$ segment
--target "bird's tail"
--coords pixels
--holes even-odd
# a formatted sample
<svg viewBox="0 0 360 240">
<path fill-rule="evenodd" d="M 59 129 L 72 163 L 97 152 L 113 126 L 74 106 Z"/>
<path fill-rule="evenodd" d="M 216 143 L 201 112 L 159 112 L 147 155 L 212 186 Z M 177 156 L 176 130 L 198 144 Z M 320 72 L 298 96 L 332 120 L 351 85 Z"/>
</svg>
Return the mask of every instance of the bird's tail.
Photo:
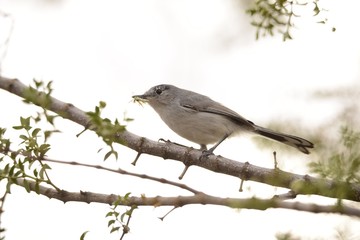
<svg viewBox="0 0 360 240">
<path fill-rule="evenodd" d="M 298 149 L 300 151 L 306 154 L 310 153 L 308 149 L 309 148 L 313 148 L 314 144 L 307 140 L 296 136 L 281 133 L 275 132 L 269 129 L 264 128 L 257 125 L 254 132 L 263 136 L 283 143 Z"/>
</svg>

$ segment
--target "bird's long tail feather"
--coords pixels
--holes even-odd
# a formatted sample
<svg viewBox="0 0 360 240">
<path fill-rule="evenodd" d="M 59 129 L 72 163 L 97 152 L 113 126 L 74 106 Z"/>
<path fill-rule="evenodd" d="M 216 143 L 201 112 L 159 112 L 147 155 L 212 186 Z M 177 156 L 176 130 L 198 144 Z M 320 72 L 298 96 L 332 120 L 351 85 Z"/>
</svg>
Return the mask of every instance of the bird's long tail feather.
<svg viewBox="0 0 360 240">
<path fill-rule="evenodd" d="M 314 144 L 307 140 L 296 136 L 280 133 L 258 126 L 256 126 L 255 131 L 255 133 L 259 134 L 265 137 L 281 142 L 285 144 L 293 147 L 306 154 L 310 153 L 308 149 L 309 148 L 313 148 Z"/>
</svg>

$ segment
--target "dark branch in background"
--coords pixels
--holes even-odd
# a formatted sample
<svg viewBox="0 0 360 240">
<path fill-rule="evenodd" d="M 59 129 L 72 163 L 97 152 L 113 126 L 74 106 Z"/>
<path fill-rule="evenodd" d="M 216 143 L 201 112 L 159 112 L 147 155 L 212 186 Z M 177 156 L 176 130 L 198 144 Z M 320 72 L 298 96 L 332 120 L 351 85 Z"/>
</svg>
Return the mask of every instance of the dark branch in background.
<svg viewBox="0 0 360 240">
<path fill-rule="evenodd" d="M 119 202 L 118 196 L 113 194 L 108 195 L 99 193 L 87 192 L 78 192 L 58 191 L 52 188 L 41 186 L 40 185 L 38 190 L 34 181 L 28 180 L 30 190 L 51 198 L 57 199 L 65 203 L 70 201 L 92 203 L 100 203 L 112 205 L 114 202 L 118 201 L 119 205 L 130 206 L 173 206 L 180 207 L 192 204 L 205 204 L 225 206 L 235 208 L 264 210 L 272 208 L 278 208 L 302 211 L 316 213 L 335 213 L 360 217 L 360 210 L 358 209 L 346 206 L 331 205 L 325 206 L 314 204 L 309 204 L 297 202 L 286 202 L 275 198 L 271 199 L 249 198 L 245 199 L 237 198 L 221 198 L 202 193 L 198 193 L 191 196 L 163 197 L 145 197 L 147 196 L 135 197 L 131 196 Z M 23 186 L 23 181 L 19 179 L 19 180 L 16 184 Z"/>
<path fill-rule="evenodd" d="M 2 63 L 2 62 L 5 58 L 7 54 L 8 48 L 9 43 L 13 32 L 14 26 L 14 19 L 11 14 L 4 12 L 1 9 L 0 12 L 0 16 L 1 16 L 11 21 L 9 31 L 6 37 L 2 43 L 0 43 L 0 51 L 2 51 L 2 53 L 0 56 L 0 73 L 2 69 L 1 65 Z"/>
<path fill-rule="evenodd" d="M 360 202 L 360 185 L 341 181 L 335 181 L 317 178 L 306 175 L 299 175 L 275 169 L 264 168 L 241 162 L 232 160 L 219 156 L 212 155 L 205 159 L 200 159 L 202 152 L 198 150 L 174 144 L 157 142 L 144 138 L 138 136 L 125 130 L 116 133 L 113 137 L 115 142 L 122 144 L 140 153 L 144 153 L 164 158 L 183 162 L 187 165 L 194 165 L 216 172 L 236 177 L 245 180 L 249 180 L 267 184 L 292 190 L 296 194 L 312 194 L 335 198 L 340 198 Z M 36 105 L 41 105 L 46 97 L 50 102 L 45 108 L 58 114 L 64 118 L 77 123 L 93 131 L 97 131 L 91 128 L 90 117 L 83 111 L 68 103 L 65 103 L 57 99 L 31 88 L 31 91 L 36 93 L 36 96 L 27 97 L 26 93 L 29 93 L 29 87 L 20 82 L 19 80 L 0 77 L 0 88 L 26 99 Z"/>
</svg>

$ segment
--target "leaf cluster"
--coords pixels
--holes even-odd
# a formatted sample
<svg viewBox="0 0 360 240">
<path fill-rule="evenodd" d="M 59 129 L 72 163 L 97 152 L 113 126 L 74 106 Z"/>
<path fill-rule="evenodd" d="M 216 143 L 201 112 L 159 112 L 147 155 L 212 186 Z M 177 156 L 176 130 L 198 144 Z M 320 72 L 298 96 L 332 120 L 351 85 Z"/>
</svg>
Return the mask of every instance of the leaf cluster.
<svg viewBox="0 0 360 240">
<path fill-rule="evenodd" d="M 256 29 L 256 39 L 270 35 L 272 36 L 276 33 L 280 33 L 284 41 L 293 39 L 292 38 L 290 30 L 294 27 L 294 17 L 300 17 L 300 15 L 295 13 L 295 9 L 299 9 L 305 7 L 310 2 L 303 2 L 295 0 L 256 0 L 251 8 L 246 11 L 253 19 L 251 23 Z M 316 16 L 321 12 L 321 10 L 318 4 L 318 0 L 313 0 L 311 3 L 314 5 L 313 10 L 313 15 Z M 325 21 L 320 22 L 325 24 Z"/>
<path fill-rule="evenodd" d="M 52 102 L 51 101 L 51 95 L 53 92 L 52 81 L 49 81 L 49 82 L 45 84 L 45 82 L 34 79 L 33 81 L 34 85 L 34 87 L 29 87 L 24 93 L 25 97 L 23 101 L 24 102 L 32 105 L 35 99 L 41 109 L 41 111 L 36 112 L 36 115 L 32 117 L 36 123 L 40 122 L 43 118 L 44 119 L 53 126 L 54 126 L 54 119 L 60 116 L 56 114 L 51 114 L 48 109 Z M 51 135 L 52 131 L 47 131 L 45 137 L 47 138 Z M 54 132 L 56 132 L 55 129 Z"/>
<path fill-rule="evenodd" d="M 122 132 L 126 130 L 126 125 L 121 125 L 118 119 L 116 119 L 112 122 L 109 118 L 102 118 L 101 114 L 103 110 L 106 106 L 106 102 L 100 101 L 98 106 L 96 106 L 94 111 L 87 112 L 88 117 L 89 115 L 90 120 L 88 128 L 94 129 L 99 137 L 101 137 L 104 142 L 110 149 L 104 156 L 104 160 L 108 159 L 112 154 L 118 160 L 118 153 L 115 149 L 113 144 L 118 140 L 117 135 Z M 133 119 L 128 118 L 124 118 L 124 121 L 130 121 Z M 103 149 L 99 149 L 100 152 Z M 78 136 L 83 133 L 81 132 Z"/>
<path fill-rule="evenodd" d="M 110 211 L 106 214 L 106 218 L 110 219 L 108 222 L 108 226 L 110 229 L 110 233 L 118 232 L 121 228 L 123 232 L 122 235 L 120 239 L 122 239 L 126 233 L 127 234 L 130 230 L 129 224 L 132 215 L 137 206 L 125 207 L 121 205 L 128 201 L 129 197 L 130 197 L 130 193 L 128 193 L 124 196 L 118 196 L 118 198 L 113 204 Z M 125 209 L 125 211 L 121 212 L 120 207 Z"/>
<path fill-rule="evenodd" d="M 360 183 L 360 132 L 349 128 L 350 127 L 342 127 L 340 131 L 341 135 L 339 142 L 340 146 L 336 148 L 337 150 L 332 152 L 327 158 L 323 158 L 309 164 L 310 170 L 315 173 L 319 174 L 322 178 L 330 178 L 339 181 L 344 181 L 348 183 Z"/>
<path fill-rule="evenodd" d="M 19 137 L 21 141 L 16 150 L 10 150 L 11 144 L 10 140 L 5 137 L 6 129 L 0 129 L 0 155 L 1 153 L 0 162 L 1 166 L 0 175 L 0 181 L 6 180 L 6 192 L 10 194 L 10 188 L 13 183 L 17 183 L 18 179 L 22 179 L 24 183 L 26 191 L 30 192 L 31 188 L 27 180 L 30 179 L 36 182 L 35 187 L 35 191 L 38 192 L 39 186 L 42 183 L 50 184 L 52 187 L 57 188 L 51 181 L 47 172 L 51 167 L 47 164 L 42 162 L 42 160 L 50 149 L 50 145 L 40 139 L 44 139 L 44 133 L 41 133 L 41 128 L 33 128 L 31 125 L 31 117 L 26 118 L 20 117 L 20 125 L 12 127 L 17 131 L 21 131 Z"/>
</svg>

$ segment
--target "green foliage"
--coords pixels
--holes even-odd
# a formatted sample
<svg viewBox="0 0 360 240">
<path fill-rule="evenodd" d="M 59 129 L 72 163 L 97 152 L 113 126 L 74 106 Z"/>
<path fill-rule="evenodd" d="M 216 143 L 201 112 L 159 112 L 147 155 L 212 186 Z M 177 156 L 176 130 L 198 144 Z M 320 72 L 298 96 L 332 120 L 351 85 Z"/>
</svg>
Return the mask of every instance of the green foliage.
<svg viewBox="0 0 360 240">
<path fill-rule="evenodd" d="M 39 192 L 40 184 L 43 183 L 48 184 L 57 189 L 58 189 L 51 181 L 47 172 L 52 168 L 42 161 L 50 149 L 50 145 L 47 142 L 50 136 L 56 132 L 60 132 L 55 128 L 54 119 L 59 115 L 51 115 L 47 109 L 51 104 L 52 83 L 51 81 L 46 84 L 42 81 L 38 81 L 34 79 L 34 87 L 29 87 L 24 93 L 25 96 L 23 102 L 30 104 L 37 104 L 41 109 L 41 111 L 37 112 L 35 116 L 29 117 L 20 117 L 20 124 L 12 127 L 19 132 L 18 137 L 20 141 L 16 149 L 10 149 L 11 144 L 10 140 L 5 137 L 5 129 L 0 127 L 0 181 L 6 181 L 6 189 L 5 194 L 10 193 L 12 184 L 17 183 L 20 179 L 24 187 L 27 192 L 34 191 Z M 32 126 L 32 122 L 38 123 L 43 120 L 53 127 L 49 130 L 44 130 Z M 30 184 L 29 179 L 36 183 L 34 184 Z"/>
<path fill-rule="evenodd" d="M 324 195 L 326 195 L 326 191 L 332 191 L 333 195 L 337 195 L 339 207 L 341 207 L 341 199 L 343 198 L 352 192 L 350 184 L 358 184 L 360 180 L 360 132 L 351 129 L 347 127 L 342 127 L 340 133 L 340 138 L 337 142 L 337 144 L 334 148 L 329 142 L 330 146 L 320 154 L 320 159 L 309 164 L 310 171 L 319 175 L 325 179 L 330 179 L 334 181 L 334 185 L 330 190 L 328 186 L 317 186 L 321 193 L 323 191 Z"/>
<path fill-rule="evenodd" d="M 316 16 L 321 12 L 321 10 L 318 4 L 318 0 L 309 1 L 285 0 L 256 0 L 251 8 L 247 10 L 248 14 L 253 17 L 253 21 L 250 23 L 257 29 L 256 34 L 256 39 L 269 35 L 273 36 L 275 32 L 282 34 L 284 41 L 293 39 L 292 38 L 290 31 L 294 26 L 294 17 L 299 17 L 301 15 L 295 14 L 295 10 L 301 10 L 307 5 L 311 2 L 314 6 L 313 10 L 313 15 Z M 320 23 L 325 23 L 325 20 L 317 22 Z"/>
<path fill-rule="evenodd" d="M 319 174 L 322 178 L 330 178 L 339 181 L 344 181 L 350 183 L 360 183 L 360 132 L 351 129 L 347 127 L 341 127 L 341 138 L 339 142 L 339 146 L 331 152 L 331 154 L 325 159 L 321 159 L 316 162 L 309 163 L 310 170 L 315 173 Z"/>
<path fill-rule="evenodd" d="M 121 204 L 123 204 L 127 202 L 130 196 L 130 193 L 128 193 L 124 196 L 118 196 L 118 198 L 113 204 L 110 211 L 106 214 L 106 216 L 109 220 L 108 221 L 108 226 L 110 229 L 110 233 L 118 232 L 121 228 L 123 232 L 122 235 L 120 239 L 122 239 L 124 235 L 128 233 L 130 230 L 129 226 L 130 220 L 134 210 L 138 207 L 137 206 L 125 207 L 121 206 Z M 122 213 L 119 209 L 122 208 L 126 208 L 125 209 Z"/>
<path fill-rule="evenodd" d="M 0 162 L 1 166 L 0 173 L 0 181 L 6 181 L 6 192 L 10 192 L 12 183 L 17 183 L 20 178 L 25 188 L 29 193 L 32 189 L 38 192 L 41 183 L 45 183 L 50 185 L 56 189 L 58 189 L 51 181 L 46 171 L 51 170 L 50 166 L 42 162 L 46 155 L 50 149 L 50 145 L 47 142 L 50 136 L 55 132 L 59 132 L 54 125 L 54 119 L 58 116 L 49 114 L 47 108 L 51 105 L 52 81 L 46 84 L 42 81 L 38 81 L 34 80 L 34 87 L 30 87 L 24 92 L 25 98 L 24 102 L 31 104 L 34 102 L 43 110 L 36 113 L 36 116 L 28 117 L 20 117 L 20 124 L 12 127 L 13 129 L 19 132 L 18 139 L 19 137 L 20 143 L 15 150 L 10 148 L 11 144 L 10 140 L 5 137 L 5 129 L 0 127 Z M 39 121 L 44 120 L 52 126 L 52 130 L 44 130 L 43 129 L 31 126 L 34 121 L 36 125 Z M 34 187 L 31 185 L 28 180 L 33 180 L 35 183 Z"/>
<path fill-rule="evenodd" d="M 52 104 L 51 99 L 51 95 L 53 91 L 52 85 L 52 81 L 50 81 L 46 84 L 42 81 L 38 81 L 34 79 L 33 81 L 35 86 L 34 88 L 30 86 L 24 94 L 25 96 L 24 102 L 29 104 L 33 104 L 34 103 L 40 107 L 42 111 L 38 112 L 36 112 L 36 115 L 32 117 L 36 123 L 40 121 L 41 121 L 41 119 L 45 118 L 47 122 L 54 126 L 54 122 L 55 118 L 59 117 L 59 115 L 55 115 L 50 113 L 48 109 L 51 105 Z M 48 131 L 47 135 L 48 135 L 52 132 Z M 54 132 L 58 132 L 55 129 Z"/>
<path fill-rule="evenodd" d="M 32 129 L 30 125 L 30 117 L 26 118 L 20 117 L 20 122 L 21 124 L 17 126 L 12 127 L 17 130 L 24 130 L 26 134 L 22 134 L 18 136 L 23 140 L 20 144 L 24 144 L 25 148 L 23 149 L 22 150 L 21 154 L 31 158 L 34 159 L 43 159 L 45 155 L 50 148 L 50 145 L 45 143 L 39 144 L 38 139 L 41 129 L 39 128 Z"/>
<path fill-rule="evenodd" d="M 43 183 L 49 184 L 57 189 L 57 188 L 51 181 L 46 171 L 51 170 L 50 166 L 41 161 L 46 155 L 46 154 L 50 149 L 50 145 L 41 140 L 45 138 L 40 128 L 33 128 L 31 125 L 31 117 L 26 118 L 20 117 L 20 124 L 13 127 L 16 130 L 21 132 L 19 135 L 20 143 L 17 150 L 10 150 L 11 144 L 9 139 L 5 138 L 5 129 L 0 129 L 0 163 L 2 167 L 0 171 L 0 181 L 6 180 L 6 192 L 10 193 L 12 184 L 17 183 L 20 178 L 23 181 L 24 187 L 29 193 L 32 189 L 38 192 L 40 184 Z M 35 181 L 35 186 L 31 186 L 28 181 L 30 179 Z"/>
<path fill-rule="evenodd" d="M 121 125 L 117 118 L 113 123 L 110 119 L 101 117 L 101 113 L 106 106 L 106 102 L 100 101 L 98 106 L 96 106 L 94 112 L 86 112 L 90 119 L 90 123 L 88 128 L 94 128 L 98 136 L 102 138 L 105 143 L 111 149 L 104 155 L 104 160 L 108 159 L 112 154 L 117 160 L 118 156 L 118 152 L 114 148 L 113 143 L 119 140 L 118 134 L 126 130 L 126 125 Z M 128 118 L 124 118 L 125 121 L 130 121 L 133 119 Z M 100 152 L 103 149 L 99 149 Z M 82 133 L 78 134 L 79 135 Z"/>
</svg>

